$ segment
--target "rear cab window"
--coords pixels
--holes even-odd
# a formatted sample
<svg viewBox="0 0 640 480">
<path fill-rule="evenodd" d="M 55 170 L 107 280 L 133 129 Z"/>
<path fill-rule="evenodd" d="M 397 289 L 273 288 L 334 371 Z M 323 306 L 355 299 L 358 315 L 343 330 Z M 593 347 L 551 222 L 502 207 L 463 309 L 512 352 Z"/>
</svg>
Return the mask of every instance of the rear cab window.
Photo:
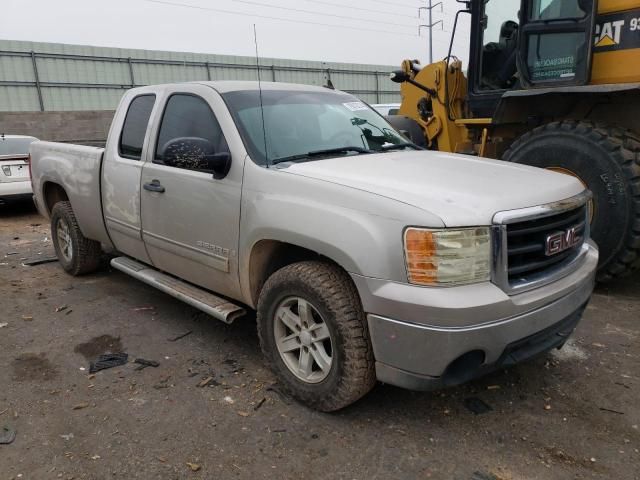
<svg viewBox="0 0 640 480">
<path fill-rule="evenodd" d="M 119 155 L 124 158 L 135 160 L 140 160 L 142 155 L 142 151 L 147 128 L 156 97 L 152 94 L 136 96 L 131 102 L 127 111 L 119 141 Z"/>
</svg>

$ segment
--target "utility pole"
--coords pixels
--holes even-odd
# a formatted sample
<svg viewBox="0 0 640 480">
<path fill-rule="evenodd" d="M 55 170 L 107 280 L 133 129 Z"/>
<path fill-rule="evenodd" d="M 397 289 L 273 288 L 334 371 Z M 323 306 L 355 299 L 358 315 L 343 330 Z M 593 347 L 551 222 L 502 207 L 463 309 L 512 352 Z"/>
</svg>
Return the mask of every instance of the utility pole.
<svg viewBox="0 0 640 480">
<path fill-rule="evenodd" d="M 435 4 L 432 4 L 432 0 L 428 0 L 428 6 L 419 8 L 418 13 L 419 19 L 422 10 L 428 10 L 428 15 L 429 23 L 419 25 L 418 29 L 418 33 L 420 36 L 420 29 L 424 27 L 428 28 L 429 32 L 429 64 L 433 63 L 433 27 L 439 24 L 443 25 L 443 21 L 439 20 L 434 23 L 432 15 L 433 9 L 439 5 L 442 12 L 443 6 L 442 0 Z"/>
</svg>

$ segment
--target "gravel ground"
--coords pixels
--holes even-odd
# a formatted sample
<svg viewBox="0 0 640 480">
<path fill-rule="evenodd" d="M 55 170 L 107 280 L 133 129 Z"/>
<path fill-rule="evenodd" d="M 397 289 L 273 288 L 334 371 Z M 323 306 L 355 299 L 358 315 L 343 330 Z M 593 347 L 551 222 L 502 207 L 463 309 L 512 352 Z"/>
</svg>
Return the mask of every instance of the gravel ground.
<svg viewBox="0 0 640 480">
<path fill-rule="evenodd" d="M 0 208 L 0 428 L 8 426 L 17 432 L 15 442 L 0 446 L 0 479 L 104 479 L 108 478 L 177 479 L 217 478 L 376 479 L 634 479 L 640 479 L 640 275 L 598 289 L 570 343 L 561 351 L 456 388 L 432 393 L 415 393 L 382 384 L 357 404 L 335 414 L 317 413 L 281 395 L 273 375 L 263 366 L 253 318 L 226 325 L 106 266 L 99 273 L 77 278 L 66 275 L 56 262 L 28 267 L 21 262 L 53 255 L 47 222 L 26 205 Z M 139 371 L 133 363 L 89 375 L 89 361 L 105 352 L 121 352 L 161 363 Z M 478 399 L 491 409 L 478 415 L 468 409 L 469 399 Z"/>
</svg>

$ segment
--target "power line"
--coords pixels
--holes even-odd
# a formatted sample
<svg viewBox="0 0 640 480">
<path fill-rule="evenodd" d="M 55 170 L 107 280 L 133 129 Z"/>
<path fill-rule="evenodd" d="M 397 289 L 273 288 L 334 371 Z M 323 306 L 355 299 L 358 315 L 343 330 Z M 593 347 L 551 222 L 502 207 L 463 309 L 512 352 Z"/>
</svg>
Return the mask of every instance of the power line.
<svg viewBox="0 0 640 480">
<path fill-rule="evenodd" d="M 389 12 L 390 11 L 375 10 L 367 8 L 359 7 L 337 3 L 330 2 L 317 0 L 302 0 L 312 3 L 320 4 L 345 8 L 347 8 L 360 11 L 364 11 L 379 14 L 408 18 L 415 19 L 417 15 L 410 15 L 406 14 Z"/>
<path fill-rule="evenodd" d="M 381 33 L 399 36 L 415 38 L 417 35 L 394 31 L 382 30 L 378 29 L 352 26 L 325 23 L 302 20 L 298 20 L 266 15 L 228 10 L 174 2 L 163 0 L 141 0 L 141 1 L 169 6 L 188 8 L 204 11 L 211 11 L 226 14 L 247 17 L 263 18 L 265 19 L 281 21 L 299 24 L 303 24 L 345 29 L 350 30 L 365 31 L 377 33 Z"/>
<path fill-rule="evenodd" d="M 411 28 L 415 27 L 415 25 L 397 23 L 378 20 L 365 19 L 363 18 L 345 15 L 326 13 L 310 10 L 288 7 L 275 5 L 249 0 L 230 0 L 231 2 L 250 5 L 295 12 L 300 13 L 324 16 L 328 17 L 372 23 Z"/>
<path fill-rule="evenodd" d="M 417 9 L 419 5 L 411 5 L 403 3 L 399 3 L 391 1 L 379 0 L 369 0 L 372 2 L 391 5 L 392 6 L 397 7 L 410 8 Z"/>
</svg>

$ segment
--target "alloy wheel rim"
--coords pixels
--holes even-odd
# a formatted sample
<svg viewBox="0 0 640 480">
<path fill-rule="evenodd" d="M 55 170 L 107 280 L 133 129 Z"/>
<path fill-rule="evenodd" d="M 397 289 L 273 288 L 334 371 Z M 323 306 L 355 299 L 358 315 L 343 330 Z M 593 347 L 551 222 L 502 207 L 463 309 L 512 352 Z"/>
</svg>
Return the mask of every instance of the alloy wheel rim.
<svg viewBox="0 0 640 480">
<path fill-rule="evenodd" d="M 66 261 L 71 261 L 73 250 L 71 238 L 69 230 L 69 226 L 65 220 L 61 218 L 58 222 L 56 228 L 56 234 L 58 242 L 59 249 L 61 254 Z"/>
<path fill-rule="evenodd" d="M 306 300 L 300 297 L 289 297 L 281 302 L 275 311 L 274 328 L 274 336 L 277 349 L 282 360 L 289 370 L 300 380 L 307 383 L 318 383 L 322 381 L 329 375 L 333 362 L 333 344 L 330 331 L 322 316 L 314 306 Z"/>
</svg>

